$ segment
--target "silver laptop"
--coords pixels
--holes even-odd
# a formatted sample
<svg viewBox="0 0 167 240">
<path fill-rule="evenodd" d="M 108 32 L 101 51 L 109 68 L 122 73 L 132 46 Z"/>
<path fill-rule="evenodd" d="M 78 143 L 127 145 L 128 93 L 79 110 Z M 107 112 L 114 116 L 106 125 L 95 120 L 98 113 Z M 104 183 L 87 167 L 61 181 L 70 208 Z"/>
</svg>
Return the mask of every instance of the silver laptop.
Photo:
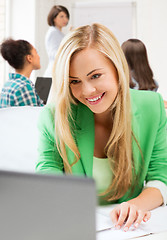
<svg viewBox="0 0 167 240">
<path fill-rule="evenodd" d="M 95 240 L 96 236 L 95 221 L 96 198 L 95 185 L 93 179 L 70 176 L 59 176 L 39 174 L 22 173 L 5 171 L 0 171 L 0 239 L 7 240 L 86 240 Z"/>
</svg>

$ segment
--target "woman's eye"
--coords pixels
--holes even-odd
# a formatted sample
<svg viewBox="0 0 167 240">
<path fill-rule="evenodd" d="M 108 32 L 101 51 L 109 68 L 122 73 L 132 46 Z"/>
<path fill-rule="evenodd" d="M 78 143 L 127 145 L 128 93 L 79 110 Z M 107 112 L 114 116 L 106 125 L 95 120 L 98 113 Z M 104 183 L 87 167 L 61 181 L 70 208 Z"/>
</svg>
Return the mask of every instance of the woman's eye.
<svg viewBox="0 0 167 240">
<path fill-rule="evenodd" d="M 71 79 L 70 84 L 74 84 L 74 85 L 80 82 L 79 80 L 72 80 Z"/>
<path fill-rule="evenodd" d="M 95 74 L 93 75 L 92 75 L 91 79 L 95 79 L 100 77 L 102 75 L 100 74 Z"/>
</svg>

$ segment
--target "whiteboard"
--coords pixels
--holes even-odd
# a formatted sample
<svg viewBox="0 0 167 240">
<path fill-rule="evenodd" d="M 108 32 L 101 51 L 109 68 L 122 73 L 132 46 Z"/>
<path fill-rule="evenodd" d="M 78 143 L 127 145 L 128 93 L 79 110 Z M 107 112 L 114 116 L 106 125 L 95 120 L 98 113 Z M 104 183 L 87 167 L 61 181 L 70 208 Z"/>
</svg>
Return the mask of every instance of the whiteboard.
<svg viewBox="0 0 167 240">
<path fill-rule="evenodd" d="M 72 9 L 72 24 L 74 28 L 76 27 L 94 23 L 100 23 L 108 27 L 114 34 L 117 38 L 121 45 L 123 43 L 122 42 L 127 40 L 127 39 L 136 37 L 136 2 L 132 1 L 122 2 L 116 1 L 118 2 L 77 2 L 73 4 Z"/>
</svg>

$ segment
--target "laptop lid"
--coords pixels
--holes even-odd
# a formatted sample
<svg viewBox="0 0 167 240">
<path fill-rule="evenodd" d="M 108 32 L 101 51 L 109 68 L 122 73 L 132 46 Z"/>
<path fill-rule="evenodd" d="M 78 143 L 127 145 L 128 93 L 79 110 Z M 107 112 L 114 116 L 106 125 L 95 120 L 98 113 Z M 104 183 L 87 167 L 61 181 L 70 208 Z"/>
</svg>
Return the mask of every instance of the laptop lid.
<svg viewBox="0 0 167 240">
<path fill-rule="evenodd" d="M 44 102 L 45 104 L 47 101 L 47 100 L 49 93 L 52 82 L 52 78 L 44 77 L 37 77 L 35 84 L 35 88 L 39 96 Z"/>
<path fill-rule="evenodd" d="M 71 176 L 58 176 L 39 174 L 23 173 L 4 171 L 0 171 L 0 233 L 1 239 L 6 240 L 14 239 L 19 240 L 95 240 L 95 218 L 96 198 L 95 185 L 93 179 L 87 178 L 82 178 Z"/>
</svg>

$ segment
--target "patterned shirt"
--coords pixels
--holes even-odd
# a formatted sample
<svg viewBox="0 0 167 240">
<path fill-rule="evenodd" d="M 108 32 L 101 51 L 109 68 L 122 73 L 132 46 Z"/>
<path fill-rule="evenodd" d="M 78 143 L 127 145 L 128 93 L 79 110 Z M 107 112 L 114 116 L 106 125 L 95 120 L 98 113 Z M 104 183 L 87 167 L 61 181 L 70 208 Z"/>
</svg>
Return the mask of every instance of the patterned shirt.
<svg viewBox="0 0 167 240">
<path fill-rule="evenodd" d="M 42 101 L 39 97 L 35 89 L 35 87 L 31 80 L 22 75 L 14 73 L 10 73 L 9 75 L 9 79 L 5 84 L 2 90 L 0 100 L 0 106 L 1 108 L 13 106 L 23 106 L 27 105 L 34 106 L 43 106 L 43 102 Z"/>
</svg>

